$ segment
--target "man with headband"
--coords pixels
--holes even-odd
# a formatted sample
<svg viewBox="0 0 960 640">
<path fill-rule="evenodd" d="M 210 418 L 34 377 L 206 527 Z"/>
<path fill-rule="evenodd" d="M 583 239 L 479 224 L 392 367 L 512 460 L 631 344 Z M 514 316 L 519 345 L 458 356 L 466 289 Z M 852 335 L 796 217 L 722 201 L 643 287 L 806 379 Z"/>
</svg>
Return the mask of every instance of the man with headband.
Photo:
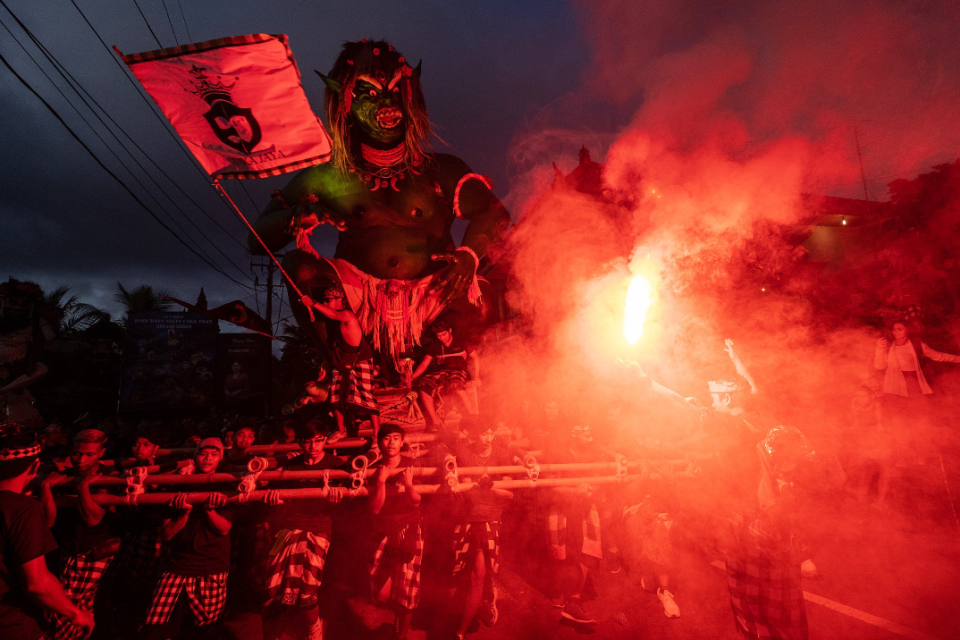
<svg viewBox="0 0 960 640">
<path fill-rule="evenodd" d="M 320 302 L 304 296 L 303 302 L 307 307 L 317 311 L 330 320 L 338 323 L 337 331 L 331 332 L 328 327 L 326 335 L 333 338 L 331 346 L 333 368 L 332 373 L 329 400 L 334 409 L 338 431 L 328 439 L 332 442 L 347 436 L 346 417 L 353 423 L 352 415 L 369 416 L 375 439 L 379 428 L 379 410 L 373 391 L 373 381 L 378 369 L 373 361 L 373 352 L 364 338 L 357 316 L 344 302 L 344 293 L 339 287 L 333 286 L 323 290 Z"/>
<path fill-rule="evenodd" d="M 34 433 L 15 423 L 0 424 L 0 636 L 6 640 L 37 640 L 45 636 L 38 625 L 44 608 L 68 620 L 81 631 L 81 637 L 88 637 L 94 628 L 94 620 L 91 612 L 80 609 L 67 597 L 58 581 L 48 570 L 44 556 L 58 548 L 46 524 L 42 507 L 37 501 L 22 495 L 25 488 L 37 475 L 40 465 L 40 445 Z"/>
</svg>

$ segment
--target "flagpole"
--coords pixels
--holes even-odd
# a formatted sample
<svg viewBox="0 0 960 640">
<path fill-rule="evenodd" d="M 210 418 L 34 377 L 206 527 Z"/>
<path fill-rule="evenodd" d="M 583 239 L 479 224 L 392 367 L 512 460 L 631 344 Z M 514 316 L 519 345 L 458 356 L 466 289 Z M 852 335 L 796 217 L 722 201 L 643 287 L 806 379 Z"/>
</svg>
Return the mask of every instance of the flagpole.
<svg viewBox="0 0 960 640">
<path fill-rule="evenodd" d="M 301 301 L 305 297 L 294 281 L 286 271 L 273 253 L 243 214 L 234 201 L 222 186 L 219 180 L 215 179 L 212 183 L 216 188 L 226 199 L 230 204 L 234 210 L 263 248 L 266 253 L 272 260 L 295 292 Z M 315 317 L 313 313 L 313 309 L 305 305 L 310 316 L 311 322 L 315 321 Z M 272 320 L 267 321 L 272 323 Z"/>
</svg>

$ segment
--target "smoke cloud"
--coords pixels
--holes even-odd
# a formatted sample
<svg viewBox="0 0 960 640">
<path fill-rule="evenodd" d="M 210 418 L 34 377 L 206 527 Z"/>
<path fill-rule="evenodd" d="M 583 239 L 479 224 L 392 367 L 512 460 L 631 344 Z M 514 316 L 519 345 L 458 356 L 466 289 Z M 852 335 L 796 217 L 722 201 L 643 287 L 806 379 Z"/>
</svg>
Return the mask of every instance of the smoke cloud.
<svg viewBox="0 0 960 640">
<path fill-rule="evenodd" d="M 514 183 L 506 200 L 518 221 L 503 248 L 514 279 L 508 301 L 524 320 L 516 339 L 489 352 L 495 386 L 487 392 L 506 408 L 526 399 L 560 399 L 570 414 L 601 423 L 606 406 L 636 407 L 636 381 L 616 360 L 637 360 L 652 377 L 684 395 L 706 395 L 706 379 L 734 376 L 722 340 L 731 337 L 764 391 L 775 393 L 778 419 L 826 435 L 845 421 L 852 392 L 865 381 L 879 377 L 871 363 L 878 332 L 868 327 L 826 325 L 810 301 L 814 289 L 797 236 L 812 217 L 803 193 L 864 197 L 858 142 L 871 199 L 885 197 L 885 184 L 897 176 L 911 177 L 934 164 L 955 158 L 960 144 L 960 43 L 954 34 L 960 7 L 949 3 L 878 2 L 806 3 L 656 1 L 641 3 L 615 0 L 577 3 L 594 51 L 580 92 L 569 104 L 605 103 L 633 113 L 623 129 L 600 132 L 583 129 L 572 112 L 565 127 L 532 128 L 513 141 Z M 638 271 L 655 278 L 658 295 L 639 345 L 630 348 L 620 333 L 627 285 Z M 556 176 L 573 171 L 581 144 L 605 165 L 601 197 L 578 192 Z M 553 125 L 564 117 L 551 105 Z"/>
</svg>

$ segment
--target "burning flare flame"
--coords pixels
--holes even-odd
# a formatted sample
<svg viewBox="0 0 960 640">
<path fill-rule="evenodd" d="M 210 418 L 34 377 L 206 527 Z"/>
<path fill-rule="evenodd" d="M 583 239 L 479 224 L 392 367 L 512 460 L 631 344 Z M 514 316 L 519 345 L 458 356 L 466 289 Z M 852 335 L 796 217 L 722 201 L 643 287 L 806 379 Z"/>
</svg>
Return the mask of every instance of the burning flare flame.
<svg viewBox="0 0 960 640">
<path fill-rule="evenodd" d="M 654 300 L 654 292 L 652 284 L 644 275 L 636 274 L 632 279 L 628 288 L 624 312 L 624 319 L 622 332 L 629 345 L 635 345 L 643 334 L 647 313 Z"/>
</svg>

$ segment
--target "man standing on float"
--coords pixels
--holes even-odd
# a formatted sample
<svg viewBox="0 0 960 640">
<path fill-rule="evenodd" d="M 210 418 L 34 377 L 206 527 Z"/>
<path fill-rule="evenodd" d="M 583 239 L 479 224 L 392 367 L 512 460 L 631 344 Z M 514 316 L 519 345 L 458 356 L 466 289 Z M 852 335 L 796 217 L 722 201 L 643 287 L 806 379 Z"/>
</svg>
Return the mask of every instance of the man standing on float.
<svg viewBox="0 0 960 640">
<path fill-rule="evenodd" d="M 332 284 L 341 286 L 366 335 L 371 336 L 374 347 L 394 360 L 419 341 L 420 332 L 447 307 L 465 299 L 478 304 L 477 265 L 489 246 L 498 242 L 509 224 L 509 214 L 490 190 L 491 182 L 454 156 L 427 152 L 427 141 L 431 131 L 420 83 L 420 64 L 414 69 L 387 41 L 346 43 L 325 81 L 325 111 L 333 145 L 331 162 L 301 170 L 283 190 L 278 191 L 254 226 L 271 250 L 279 250 L 295 239 L 298 248 L 285 256 L 284 266 L 304 294 L 311 296 Z M 323 222 L 333 224 L 340 232 L 334 259 L 320 258 L 310 245 L 308 235 Z M 325 349 L 326 337 L 323 319 L 313 319 L 295 294 L 290 303 L 298 320 L 315 344 Z M 460 247 L 455 246 L 450 229 L 457 216 L 469 221 Z M 254 238 L 250 249 L 259 249 Z"/>
</svg>

